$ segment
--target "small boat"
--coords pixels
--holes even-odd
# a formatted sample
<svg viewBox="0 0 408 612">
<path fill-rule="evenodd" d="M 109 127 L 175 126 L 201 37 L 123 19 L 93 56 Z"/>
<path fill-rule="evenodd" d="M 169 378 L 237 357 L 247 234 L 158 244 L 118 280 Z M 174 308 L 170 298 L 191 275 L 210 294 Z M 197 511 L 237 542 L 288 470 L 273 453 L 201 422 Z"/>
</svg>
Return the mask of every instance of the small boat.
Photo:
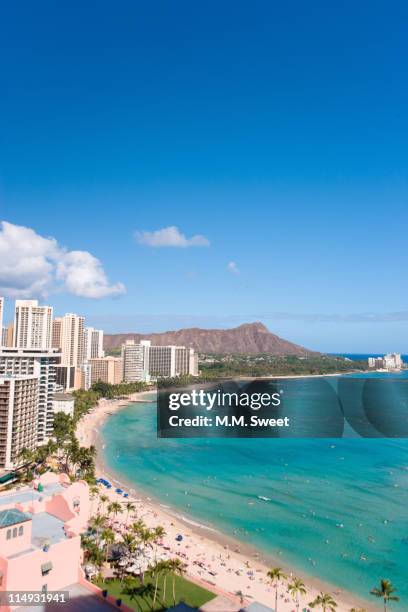
<svg viewBox="0 0 408 612">
<path fill-rule="evenodd" d="M 258 495 L 258 499 L 262 500 L 263 501 L 271 501 L 271 498 L 266 497 L 264 496 Z"/>
</svg>

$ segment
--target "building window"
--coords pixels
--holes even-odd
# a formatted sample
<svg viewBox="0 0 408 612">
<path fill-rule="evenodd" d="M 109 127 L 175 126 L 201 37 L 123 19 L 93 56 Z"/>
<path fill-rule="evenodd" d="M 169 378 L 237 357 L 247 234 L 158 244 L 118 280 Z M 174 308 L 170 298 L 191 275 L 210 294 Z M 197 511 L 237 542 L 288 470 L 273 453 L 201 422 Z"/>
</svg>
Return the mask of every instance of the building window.
<svg viewBox="0 0 408 612">
<path fill-rule="evenodd" d="M 18 531 L 16 526 L 14 529 L 13 527 L 13 538 L 17 537 L 17 533 Z"/>
<path fill-rule="evenodd" d="M 18 531 L 18 535 L 21 536 L 23 535 L 24 530 L 23 526 L 20 526 Z"/>
<path fill-rule="evenodd" d="M 6 534 L 6 538 L 7 540 L 11 539 L 11 529 L 8 529 Z"/>
<path fill-rule="evenodd" d="M 48 562 L 41 565 L 41 570 L 42 576 L 48 575 L 50 571 L 51 571 L 53 567 L 52 562 Z"/>
</svg>

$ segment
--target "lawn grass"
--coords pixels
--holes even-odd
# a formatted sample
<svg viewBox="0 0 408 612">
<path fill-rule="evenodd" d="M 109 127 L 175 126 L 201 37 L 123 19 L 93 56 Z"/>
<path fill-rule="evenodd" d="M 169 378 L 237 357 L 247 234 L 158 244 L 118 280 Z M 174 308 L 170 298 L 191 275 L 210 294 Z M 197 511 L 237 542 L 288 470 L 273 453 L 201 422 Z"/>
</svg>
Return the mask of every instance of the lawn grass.
<svg viewBox="0 0 408 612">
<path fill-rule="evenodd" d="M 184 578 L 176 575 L 175 580 L 176 603 L 183 601 L 190 606 L 197 608 L 214 598 L 215 594 Z M 101 580 L 96 581 L 97 586 L 108 591 L 108 594 L 118 599 L 122 599 L 122 602 L 131 608 L 139 612 L 147 612 L 153 610 L 152 605 L 152 598 L 143 598 L 139 596 L 131 599 L 129 595 L 122 594 L 122 590 L 126 587 L 126 583 L 121 584 L 118 579 L 109 579 L 105 582 Z M 157 598 L 154 610 L 158 612 L 174 605 L 173 598 L 173 573 L 167 574 L 166 589 L 166 596 L 163 602 L 163 590 L 164 576 L 159 578 L 159 585 Z M 149 574 L 145 574 L 144 584 L 155 583 Z M 139 578 L 132 578 L 131 583 L 132 586 L 140 586 L 141 582 Z"/>
</svg>

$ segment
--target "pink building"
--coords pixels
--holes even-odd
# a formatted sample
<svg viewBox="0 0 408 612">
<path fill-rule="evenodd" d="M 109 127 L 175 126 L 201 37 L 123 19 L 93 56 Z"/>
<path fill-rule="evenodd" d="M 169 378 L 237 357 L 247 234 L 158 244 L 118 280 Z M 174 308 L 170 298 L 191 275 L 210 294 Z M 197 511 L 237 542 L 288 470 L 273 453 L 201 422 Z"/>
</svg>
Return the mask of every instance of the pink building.
<svg viewBox="0 0 408 612">
<path fill-rule="evenodd" d="M 71 483 L 66 476 L 47 473 L 31 487 L 0 494 L 0 591 L 14 591 L 18 590 L 33 591 L 62 590 L 66 587 L 78 583 L 81 577 L 80 564 L 81 559 L 80 534 L 86 530 L 90 510 L 89 491 L 87 483 L 83 481 Z"/>
</svg>

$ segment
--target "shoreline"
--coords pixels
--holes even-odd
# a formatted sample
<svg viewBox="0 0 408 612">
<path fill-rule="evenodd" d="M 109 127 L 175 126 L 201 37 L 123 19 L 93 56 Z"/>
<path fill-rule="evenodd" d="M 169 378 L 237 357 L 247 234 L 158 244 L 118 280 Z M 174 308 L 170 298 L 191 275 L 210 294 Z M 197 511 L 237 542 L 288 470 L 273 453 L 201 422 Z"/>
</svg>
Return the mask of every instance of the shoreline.
<svg viewBox="0 0 408 612">
<path fill-rule="evenodd" d="M 104 463 L 103 442 L 100 437 L 100 429 L 109 416 L 131 404 L 149 401 L 146 397 L 155 391 L 146 391 L 129 395 L 128 399 L 110 400 L 101 399 L 97 407 L 82 418 L 77 427 L 77 435 L 80 443 L 86 446 L 95 445 L 97 450 L 96 469 L 97 477 L 105 477 L 115 485 L 129 493 L 128 501 L 134 502 L 137 507 L 137 515 L 144 520 L 149 527 L 160 525 L 164 527 L 167 535 L 163 539 L 175 555 L 184 556 L 183 560 L 188 563 L 187 576 L 208 589 L 212 589 L 233 599 L 237 591 L 242 591 L 247 603 L 257 601 L 269 606 L 274 606 L 274 590 L 267 582 L 266 573 L 271 566 L 280 566 L 290 577 L 298 576 L 304 581 L 308 591 L 306 596 L 300 598 L 300 609 L 307 607 L 320 591 L 329 592 L 338 604 L 336 611 L 341 612 L 348 612 L 351 607 L 362 607 L 368 612 L 380 610 L 370 601 L 331 584 L 290 567 L 259 549 L 223 533 L 217 529 L 200 523 L 177 509 L 162 503 L 160 499 L 150 497 L 135 484 L 113 470 Z M 279 607 L 280 612 L 291 612 L 296 607 L 285 591 L 286 580 L 279 589 L 280 594 Z M 115 499 L 122 498 L 112 490 L 103 492 Z M 179 533 L 183 533 L 183 544 L 177 543 L 175 538 Z M 210 571 L 203 569 L 196 561 L 204 564 Z"/>
</svg>

